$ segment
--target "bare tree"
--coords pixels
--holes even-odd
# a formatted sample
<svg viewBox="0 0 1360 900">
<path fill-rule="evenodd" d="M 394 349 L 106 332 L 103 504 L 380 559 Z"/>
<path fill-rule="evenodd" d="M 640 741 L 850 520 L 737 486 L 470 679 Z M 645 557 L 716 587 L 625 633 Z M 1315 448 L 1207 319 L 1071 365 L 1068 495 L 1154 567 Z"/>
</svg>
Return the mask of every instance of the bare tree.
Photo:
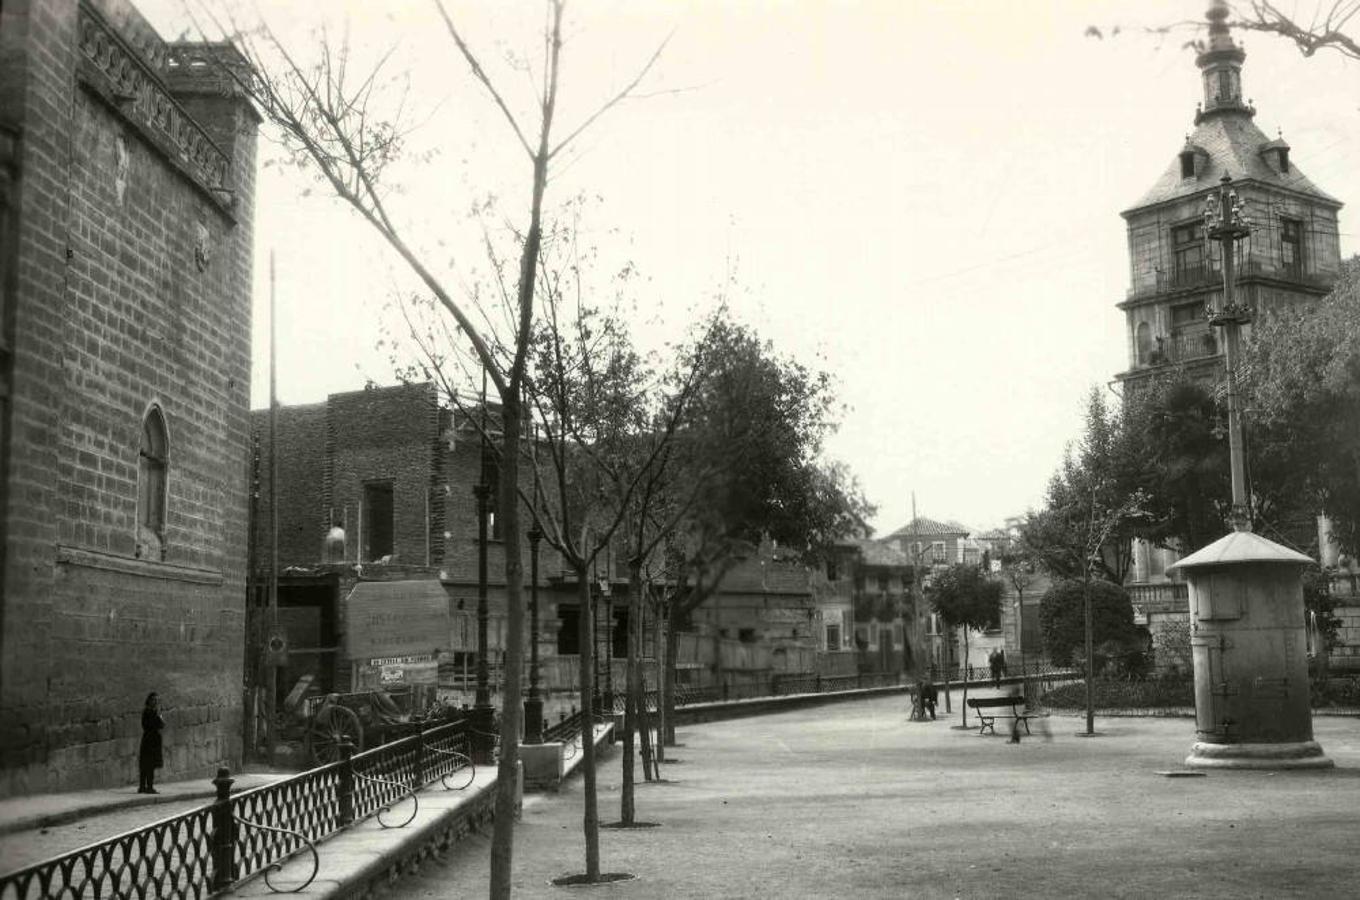
<svg viewBox="0 0 1360 900">
<path fill-rule="evenodd" d="M 631 610 L 635 619 L 640 616 L 641 564 L 655 545 L 650 529 L 667 530 L 678 516 L 652 520 L 661 511 L 654 501 L 665 480 L 676 434 L 697 374 L 692 371 L 669 397 L 647 361 L 635 351 L 626 325 L 619 316 L 591 307 L 579 257 L 573 254 L 564 266 L 540 265 L 545 320 L 534 331 L 531 377 L 526 384 L 537 417 L 543 424 L 543 444 L 548 452 L 535 461 L 547 469 L 540 481 L 552 493 L 533 507 L 546 542 L 558 551 L 575 578 L 579 607 L 579 678 L 581 697 L 586 872 L 568 879 L 573 883 L 613 880 L 600 870 L 598 802 L 594 764 L 595 682 L 594 644 L 596 636 L 592 575 L 599 560 L 609 561 L 622 529 L 634 525 L 639 536 L 627 535 Z M 612 646 L 612 625 L 605 626 Z"/>
<path fill-rule="evenodd" d="M 564 0 L 547 0 L 538 75 L 532 80 L 535 97 L 528 116 L 514 110 L 510 97 L 488 72 L 476 50 L 440 0 L 432 4 L 457 53 L 504 122 L 527 167 L 531 186 L 520 234 L 519 265 L 503 298 L 502 313 L 512 332 L 502 351 L 476 316 L 479 300 L 463 292 L 454 276 L 441 274 L 433 254 L 421 252 L 392 206 L 398 188 L 389 176 L 412 130 L 401 108 L 383 108 L 393 52 L 387 53 L 365 71 L 355 71 L 348 37 L 320 40 L 310 63 L 291 51 L 268 25 L 242 29 L 223 0 L 207 0 L 196 8 L 200 33 L 214 32 L 236 44 L 251 67 L 228 67 L 224 71 L 253 99 L 279 137 L 291 162 L 313 175 L 372 228 L 432 296 L 451 322 L 448 332 L 471 346 L 476 365 L 486 374 L 500 402 L 500 508 L 504 511 L 507 642 L 490 892 L 493 899 L 510 896 L 523 644 L 521 525 L 517 491 L 526 371 L 534 316 L 535 289 L 543 235 L 544 201 L 554 163 L 587 128 L 633 93 L 661 55 L 664 40 L 640 68 L 635 77 L 559 138 L 553 136 L 562 76 Z"/>
<path fill-rule="evenodd" d="M 1293 42 L 1304 56 L 1310 57 L 1319 52 L 1330 50 L 1352 59 L 1360 60 L 1360 39 L 1350 32 L 1360 11 L 1360 0 L 1324 0 L 1315 4 L 1311 12 L 1300 12 L 1295 4 L 1290 4 L 1291 10 L 1287 12 L 1268 0 L 1249 0 L 1235 5 L 1236 18 L 1231 24 L 1243 29 L 1274 34 Z"/>
<path fill-rule="evenodd" d="M 1290 3 L 1288 11 L 1270 0 L 1248 0 L 1230 4 L 1220 0 L 1215 0 L 1216 4 L 1231 8 L 1231 17 L 1227 23 L 1231 28 L 1276 35 L 1293 43 L 1306 58 L 1323 51 L 1331 51 L 1352 59 L 1360 59 L 1360 41 L 1355 32 L 1356 15 L 1360 13 L 1360 3 L 1355 0 L 1316 0 L 1311 5 Z M 1095 39 L 1114 38 L 1125 32 L 1163 37 L 1194 32 L 1204 28 L 1206 24 L 1203 19 L 1191 19 L 1156 25 L 1090 24 L 1085 30 L 1086 35 Z M 1192 38 L 1181 43 L 1182 49 L 1202 50 L 1203 41 Z"/>
</svg>

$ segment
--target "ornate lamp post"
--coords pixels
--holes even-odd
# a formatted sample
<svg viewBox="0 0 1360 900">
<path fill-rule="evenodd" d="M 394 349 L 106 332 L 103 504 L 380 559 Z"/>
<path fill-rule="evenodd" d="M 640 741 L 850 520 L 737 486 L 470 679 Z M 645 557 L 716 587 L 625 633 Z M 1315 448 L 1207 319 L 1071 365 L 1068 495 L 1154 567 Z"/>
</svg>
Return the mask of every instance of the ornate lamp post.
<svg viewBox="0 0 1360 900">
<path fill-rule="evenodd" d="M 603 693 L 603 705 L 607 716 L 614 715 L 614 694 L 612 677 L 613 639 L 614 628 L 612 586 L 610 579 L 610 566 L 607 565 L 606 579 L 601 582 L 601 590 L 604 596 L 605 606 L 605 626 L 603 636 L 603 653 L 601 657 L 605 668 L 605 677 Z"/>
<path fill-rule="evenodd" d="M 540 692 L 540 672 L 539 649 L 540 631 L 539 608 L 539 550 L 543 534 L 536 519 L 527 534 L 530 544 L 530 661 L 528 694 L 524 704 L 525 730 L 524 744 L 542 744 L 543 702 Z"/>
<path fill-rule="evenodd" d="M 1222 303 L 1209 311 L 1210 326 L 1222 328 L 1224 333 L 1232 507 L 1229 518 L 1235 531 L 1251 531 L 1250 513 L 1246 494 L 1243 440 L 1240 404 L 1238 396 L 1236 370 L 1241 351 L 1241 326 L 1250 322 L 1253 314 L 1245 304 L 1237 304 L 1234 294 L 1236 270 L 1236 242 L 1250 235 L 1251 228 L 1245 214 L 1245 205 L 1233 189 L 1231 177 L 1225 173 L 1221 179 L 1219 190 L 1206 198 L 1203 216 L 1207 238 L 1219 243 L 1222 251 L 1223 281 Z"/>
<path fill-rule="evenodd" d="M 489 680 L 488 601 L 488 532 L 491 486 L 488 482 L 488 451 L 486 433 L 487 422 L 485 373 L 483 377 L 480 471 L 478 483 L 473 487 L 478 525 L 478 578 L 477 623 L 478 656 L 476 674 L 476 684 L 472 722 L 474 733 L 472 745 L 477 762 L 487 763 L 491 760 L 495 729 L 494 710 L 490 702 Z"/>
</svg>

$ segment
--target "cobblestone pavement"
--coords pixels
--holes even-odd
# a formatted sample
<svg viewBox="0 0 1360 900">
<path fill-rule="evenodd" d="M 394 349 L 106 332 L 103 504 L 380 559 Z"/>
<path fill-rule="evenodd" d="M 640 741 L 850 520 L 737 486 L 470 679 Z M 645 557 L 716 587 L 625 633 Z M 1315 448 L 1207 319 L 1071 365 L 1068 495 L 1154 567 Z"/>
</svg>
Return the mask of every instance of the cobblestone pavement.
<svg viewBox="0 0 1360 900">
<path fill-rule="evenodd" d="M 951 722 L 909 723 L 902 698 L 885 698 L 684 728 L 674 755 L 682 761 L 662 771 L 672 782 L 638 787 L 638 817 L 662 823 L 658 829 L 601 832 L 603 870 L 636 873 L 638 881 L 588 889 L 596 897 L 699 898 L 838 897 L 911 898 L 1070 897 L 1320 898 L 1357 896 L 1356 834 L 1360 825 L 1360 719 L 1318 718 L 1315 735 L 1340 768 L 1329 772 L 1211 772 L 1205 777 L 1167 778 L 1157 771 L 1178 770 L 1194 738 L 1191 719 L 1097 719 L 1098 738 L 1077 738 L 1085 722 L 1068 716 L 1045 719 L 1021 745 L 951 727 Z M 550 877 L 583 870 L 580 780 L 576 778 L 560 794 L 527 807 L 515 846 L 515 897 L 562 897 L 567 889 L 548 886 Z M 403 900 L 485 894 L 490 841 L 474 837 L 389 889 L 386 896 Z M 601 764 L 601 809 L 604 820 L 617 819 L 620 775 L 617 750 Z"/>
</svg>

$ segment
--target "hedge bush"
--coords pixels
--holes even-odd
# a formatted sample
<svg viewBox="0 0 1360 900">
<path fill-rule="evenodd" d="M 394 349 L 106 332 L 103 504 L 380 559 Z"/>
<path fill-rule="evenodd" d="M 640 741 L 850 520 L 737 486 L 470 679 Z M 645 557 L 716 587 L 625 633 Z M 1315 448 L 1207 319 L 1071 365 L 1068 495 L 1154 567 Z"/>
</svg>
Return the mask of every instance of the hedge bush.
<svg viewBox="0 0 1360 900">
<path fill-rule="evenodd" d="M 1148 709 L 1194 707 L 1194 679 L 1163 678 L 1144 680 L 1119 680 L 1097 679 L 1094 683 L 1094 701 L 1096 708 L 1115 709 Z M 1085 686 L 1081 681 L 1060 686 L 1042 696 L 1040 702 L 1051 709 L 1084 709 L 1086 701 Z"/>
</svg>

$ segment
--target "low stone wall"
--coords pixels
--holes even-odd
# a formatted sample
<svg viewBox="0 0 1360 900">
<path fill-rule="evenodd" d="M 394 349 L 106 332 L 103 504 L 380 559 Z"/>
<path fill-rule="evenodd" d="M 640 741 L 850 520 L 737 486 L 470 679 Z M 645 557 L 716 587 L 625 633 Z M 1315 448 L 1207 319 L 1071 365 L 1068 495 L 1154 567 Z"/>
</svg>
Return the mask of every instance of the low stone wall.
<svg viewBox="0 0 1360 900">
<path fill-rule="evenodd" d="M 677 707 L 675 715 L 677 725 L 685 725 L 782 712 L 856 699 L 907 693 L 911 685 L 902 684 L 891 686 L 822 693 L 802 694 L 694 704 Z"/>
</svg>

